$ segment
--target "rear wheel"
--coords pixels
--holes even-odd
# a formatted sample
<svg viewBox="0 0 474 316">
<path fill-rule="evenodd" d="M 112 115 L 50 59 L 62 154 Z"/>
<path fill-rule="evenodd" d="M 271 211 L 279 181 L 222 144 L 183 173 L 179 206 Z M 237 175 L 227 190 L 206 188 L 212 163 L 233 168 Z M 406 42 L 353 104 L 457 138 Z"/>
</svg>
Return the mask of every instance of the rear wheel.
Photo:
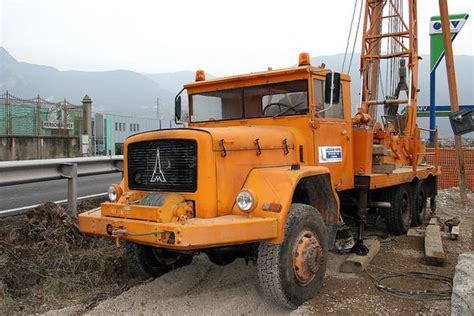
<svg viewBox="0 0 474 316">
<path fill-rule="evenodd" d="M 275 245 L 267 243 L 261 243 L 258 250 L 257 269 L 259 284 L 264 294 L 280 305 L 290 308 L 295 308 L 318 293 L 322 285 L 326 269 L 327 257 L 327 232 L 323 221 L 318 211 L 313 207 L 302 204 L 292 204 L 285 225 L 285 234 L 283 244 Z"/>
<path fill-rule="evenodd" d="M 387 189 L 387 199 L 391 204 L 391 208 L 387 210 L 385 216 L 385 220 L 389 233 L 395 235 L 401 235 L 406 233 L 410 227 L 412 219 L 413 205 L 412 193 L 410 191 L 410 185 L 400 185 Z"/>
<path fill-rule="evenodd" d="M 182 267 L 191 264 L 193 256 L 179 253 L 159 248 L 131 243 L 126 243 L 126 250 L 128 259 L 129 267 L 132 273 L 143 278 L 156 278 L 176 268 Z"/>
<path fill-rule="evenodd" d="M 427 207 L 427 198 L 424 190 L 422 181 L 420 181 L 413 186 L 413 206 L 414 204 L 413 213 L 413 217 L 412 222 L 413 226 L 420 226 L 423 224 L 426 217 Z"/>
</svg>

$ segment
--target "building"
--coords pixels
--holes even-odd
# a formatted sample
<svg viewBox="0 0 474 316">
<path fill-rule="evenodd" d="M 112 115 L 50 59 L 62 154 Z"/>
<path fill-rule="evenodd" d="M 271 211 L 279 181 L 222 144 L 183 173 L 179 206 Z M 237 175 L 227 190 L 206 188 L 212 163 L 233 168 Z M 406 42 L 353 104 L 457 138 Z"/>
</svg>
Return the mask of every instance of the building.
<svg viewBox="0 0 474 316">
<path fill-rule="evenodd" d="M 128 137 L 134 134 L 154 130 L 182 127 L 181 125 L 176 125 L 174 121 L 164 120 L 160 120 L 149 118 L 142 118 L 100 113 L 95 113 L 93 117 L 92 139 L 94 151 L 94 155 L 119 155 L 123 154 L 123 144 Z"/>
<path fill-rule="evenodd" d="M 40 159 L 75 157 L 91 155 L 118 155 L 123 154 L 123 145 L 127 137 L 134 134 L 154 130 L 182 127 L 182 125 L 176 125 L 174 121 L 124 116 L 112 114 L 98 113 L 91 114 L 92 102 L 91 97 L 85 96 L 81 104 L 77 105 L 72 104 L 65 100 L 60 102 L 51 102 L 38 96 L 30 99 L 17 98 L 7 92 L 0 94 L 0 161 L 11 160 Z"/>
</svg>

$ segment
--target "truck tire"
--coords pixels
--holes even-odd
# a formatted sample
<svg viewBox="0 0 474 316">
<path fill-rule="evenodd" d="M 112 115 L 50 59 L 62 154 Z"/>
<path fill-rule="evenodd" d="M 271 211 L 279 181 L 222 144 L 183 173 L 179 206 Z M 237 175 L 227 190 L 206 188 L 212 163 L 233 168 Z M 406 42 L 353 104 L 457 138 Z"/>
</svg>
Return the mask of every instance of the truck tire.
<svg viewBox="0 0 474 316">
<path fill-rule="evenodd" d="M 193 256 L 174 252 L 159 248 L 127 242 L 126 245 L 126 250 L 129 268 L 131 273 L 144 279 L 152 278 L 156 278 L 176 268 L 186 266 L 192 263 Z"/>
<path fill-rule="evenodd" d="M 391 204 L 391 208 L 386 211 L 385 216 L 385 220 L 389 233 L 393 235 L 401 235 L 406 234 L 409 228 L 412 221 L 413 205 L 413 196 L 411 189 L 409 185 L 398 185 L 387 190 L 387 194 L 386 198 Z"/>
<path fill-rule="evenodd" d="M 208 257 L 211 262 L 219 266 L 225 266 L 235 261 L 237 257 L 235 255 L 231 254 L 208 254 Z"/>
<path fill-rule="evenodd" d="M 419 183 L 414 184 L 413 189 L 413 202 L 414 208 L 413 206 L 412 226 L 420 226 L 423 224 L 426 217 L 427 207 L 427 198 L 424 190 L 422 181 L 417 182 Z"/>
<path fill-rule="evenodd" d="M 285 223 L 285 234 L 283 244 L 260 243 L 258 250 L 257 267 L 257 272 L 260 288 L 265 295 L 281 306 L 294 309 L 317 294 L 322 286 L 327 264 L 328 240 L 326 228 L 319 212 L 312 206 L 301 204 L 292 204 Z"/>
</svg>

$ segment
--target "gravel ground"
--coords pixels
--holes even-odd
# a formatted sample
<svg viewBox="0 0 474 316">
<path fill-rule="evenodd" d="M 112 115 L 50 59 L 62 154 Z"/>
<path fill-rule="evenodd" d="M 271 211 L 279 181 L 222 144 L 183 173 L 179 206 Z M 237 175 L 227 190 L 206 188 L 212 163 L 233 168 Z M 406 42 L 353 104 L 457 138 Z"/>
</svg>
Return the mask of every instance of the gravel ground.
<svg viewBox="0 0 474 316">
<path fill-rule="evenodd" d="M 260 294 L 258 288 L 255 268 L 252 264 L 246 265 L 242 259 L 224 267 L 216 266 L 209 262 L 205 256 L 196 256 L 192 265 L 171 272 L 159 278 L 134 287 L 119 295 L 102 301 L 93 308 L 80 305 L 48 312 L 49 315 L 79 314 L 96 315 L 112 314 L 165 315 L 223 315 L 261 314 L 284 315 L 330 314 L 347 315 L 359 314 L 424 315 L 445 315 L 450 313 L 450 300 L 410 300 L 392 296 L 378 291 L 369 273 L 355 274 L 344 274 L 337 271 L 346 256 L 330 254 L 327 272 L 323 288 L 319 295 L 294 311 L 278 307 Z M 444 248 L 448 258 L 447 264 L 441 267 L 426 266 L 424 262 L 424 238 L 401 236 L 381 240 L 381 250 L 367 270 L 376 277 L 386 274 L 386 270 L 403 272 L 414 271 L 432 273 L 452 278 L 459 254 L 474 249 L 473 224 L 474 195 L 470 194 L 470 203 L 464 208 L 459 207 L 457 191 L 452 189 L 441 191 L 438 200 L 438 214 L 441 222 L 454 216 L 461 218 L 461 234 L 459 239 L 455 241 L 448 239 L 446 232 L 443 240 Z M 411 290 L 437 288 L 440 284 L 411 278 L 403 278 L 392 281 L 389 285 L 393 287 Z"/>
<path fill-rule="evenodd" d="M 256 281 L 256 271 L 253 265 L 246 266 L 242 259 L 224 267 L 215 266 L 204 257 L 196 257 L 193 265 L 176 270 L 150 282 L 136 287 L 117 297 L 103 302 L 90 312 L 89 315 L 101 315 L 105 313 L 112 313 L 121 314 L 125 313 L 173 315 L 196 315 L 206 314 L 210 315 L 235 314 L 288 314 L 288 310 L 278 308 L 259 294 Z"/>
</svg>

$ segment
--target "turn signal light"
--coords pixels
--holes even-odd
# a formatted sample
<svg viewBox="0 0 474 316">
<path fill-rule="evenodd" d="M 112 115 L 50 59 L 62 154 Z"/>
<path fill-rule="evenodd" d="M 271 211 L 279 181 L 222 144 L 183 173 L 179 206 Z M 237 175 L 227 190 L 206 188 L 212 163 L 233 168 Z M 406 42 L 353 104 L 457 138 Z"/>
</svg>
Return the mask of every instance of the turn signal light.
<svg viewBox="0 0 474 316">
<path fill-rule="evenodd" d="M 304 52 L 299 54 L 299 60 L 298 65 L 301 66 L 310 65 L 310 57 L 308 53 Z"/>
<path fill-rule="evenodd" d="M 197 70 L 195 76 L 195 81 L 204 81 L 205 79 L 205 74 L 204 70 Z"/>
</svg>

